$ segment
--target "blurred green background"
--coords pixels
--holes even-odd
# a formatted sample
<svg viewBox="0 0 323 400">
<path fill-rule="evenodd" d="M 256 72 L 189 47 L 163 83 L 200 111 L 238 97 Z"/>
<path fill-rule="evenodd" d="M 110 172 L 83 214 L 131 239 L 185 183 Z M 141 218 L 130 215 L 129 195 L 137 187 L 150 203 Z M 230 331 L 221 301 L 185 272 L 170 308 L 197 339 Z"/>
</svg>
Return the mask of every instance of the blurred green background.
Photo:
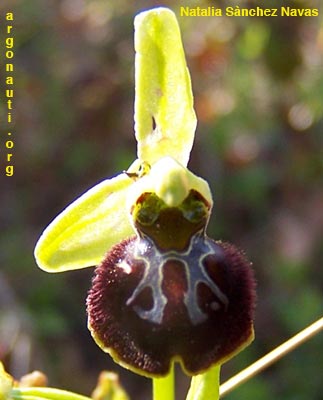
<svg viewBox="0 0 323 400">
<path fill-rule="evenodd" d="M 189 167 L 192 171 L 208 180 L 214 193 L 215 205 L 208 232 L 211 237 L 230 241 L 243 248 L 253 262 L 258 284 L 258 301 L 255 324 L 256 340 L 249 348 L 223 367 L 222 381 L 237 372 L 322 315 L 323 305 L 322 231 L 323 223 L 322 151 L 323 111 L 323 33 L 322 16 L 302 18 L 226 18 L 180 17 L 179 6 L 227 6 L 228 1 L 173 1 L 87 0 L 4 0 L 0 4 L 1 60 L 1 98 L 4 99 L 4 12 L 14 11 L 15 66 L 14 129 L 14 176 L 9 178 L 3 172 L 5 157 L 4 147 L 5 127 L 1 125 L 0 225 L 0 358 L 16 378 L 33 369 L 40 369 L 49 376 L 50 385 L 89 394 L 95 385 L 98 374 L 103 368 L 119 372 L 122 382 L 133 399 L 150 400 L 150 381 L 120 368 L 94 344 L 86 327 L 85 300 L 94 269 L 54 275 L 46 274 L 37 268 L 33 258 L 34 245 L 42 230 L 65 206 L 81 193 L 101 180 L 127 168 L 135 157 L 136 145 L 133 135 L 134 71 L 133 18 L 140 10 L 159 5 L 171 6 L 178 16 L 191 75 L 199 124 Z M 228 400 L 243 399 L 322 400 L 323 338 L 322 333 L 228 396 Z M 321 0 L 255 2 L 232 0 L 231 5 L 272 7 L 284 4 L 296 7 L 318 7 Z M 189 380 L 178 374 L 178 399 L 183 398 Z M 7 111 L 3 101 L 0 106 L 0 121 L 4 120 Z"/>
</svg>

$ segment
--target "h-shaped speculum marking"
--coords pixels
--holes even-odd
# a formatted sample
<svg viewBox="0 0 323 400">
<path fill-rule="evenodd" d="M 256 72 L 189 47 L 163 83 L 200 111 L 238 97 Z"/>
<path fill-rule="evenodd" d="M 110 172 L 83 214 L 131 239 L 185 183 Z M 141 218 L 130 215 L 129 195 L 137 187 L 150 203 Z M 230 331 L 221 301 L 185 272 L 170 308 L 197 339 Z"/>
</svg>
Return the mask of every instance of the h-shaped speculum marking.
<svg viewBox="0 0 323 400">
<path fill-rule="evenodd" d="M 161 324 L 163 320 L 164 312 L 166 305 L 168 301 L 162 290 L 163 274 L 163 267 L 167 262 L 173 260 L 178 261 L 184 265 L 187 282 L 187 289 L 184 295 L 184 302 L 190 319 L 193 325 L 197 325 L 207 320 L 208 316 L 199 306 L 197 296 L 197 290 L 198 284 L 202 283 L 209 287 L 216 297 L 218 301 L 213 301 L 210 305 L 211 309 L 216 311 L 222 307 L 227 308 L 229 302 L 227 297 L 213 281 L 206 272 L 203 262 L 206 257 L 215 253 L 208 242 L 203 238 L 199 232 L 191 238 L 190 244 L 185 252 L 180 252 L 172 250 L 165 252 L 160 251 L 148 237 L 139 238 L 135 250 L 135 259 L 144 263 L 145 269 L 144 274 L 141 280 L 131 296 L 126 303 L 129 307 L 135 301 L 138 296 L 146 287 L 152 289 L 153 306 L 150 310 L 146 310 L 139 306 L 135 305 L 133 307 L 138 316 L 144 319 L 157 324 Z"/>
</svg>

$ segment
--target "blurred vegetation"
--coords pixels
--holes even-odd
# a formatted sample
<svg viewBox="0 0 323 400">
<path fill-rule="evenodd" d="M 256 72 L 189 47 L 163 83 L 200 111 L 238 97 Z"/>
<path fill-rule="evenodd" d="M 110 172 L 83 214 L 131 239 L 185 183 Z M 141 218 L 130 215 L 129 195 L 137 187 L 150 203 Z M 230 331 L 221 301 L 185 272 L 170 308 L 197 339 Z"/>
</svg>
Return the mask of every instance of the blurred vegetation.
<svg viewBox="0 0 323 400">
<path fill-rule="evenodd" d="M 230 241 L 245 249 L 253 263 L 258 282 L 258 303 L 255 322 L 256 340 L 247 350 L 223 367 L 222 379 L 229 377 L 319 317 L 323 311 L 322 226 L 323 213 L 322 172 L 323 89 L 323 34 L 322 17 L 294 18 L 186 18 L 179 16 L 179 6 L 227 6 L 226 1 L 139 1 L 119 0 L 115 2 L 100 0 L 4 0 L 0 4 L 1 44 L 4 36 L 4 11 L 14 10 L 15 65 L 14 130 L 14 177 L 8 178 L 1 172 L 0 237 L 0 356 L 9 371 L 17 377 L 33 369 L 43 370 L 50 378 L 50 385 L 90 394 L 101 369 L 119 371 L 122 382 L 134 399 L 150 399 L 150 382 L 120 368 L 94 344 L 86 327 L 85 300 L 93 269 L 49 276 L 37 268 L 33 258 L 34 245 L 42 230 L 59 211 L 82 192 L 102 179 L 128 167 L 134 158 L 136 146 L 133 134 L 134 71 L 133 18 L 142 9 L 158 5 L 168 5 L 177 13 L 191 74 L 199 123 L 189 168 L 210 182 L 215 198 L 214 212 L 208 231 L 211 237 Z M 318 400 L 322 398 L 321 387 L 323 336 L 318 336 L 228 396 L 229 400 L 241 399 Z M 283 3 L 301 7 L 319 7 L 319 0 L 258 2 L 235 0 L 232 5 L 277 7 Z M 182 376 L 179 380 L 179 394 L 188 387 L 188 380 Z M 5 107 L 1 102 L 0 115 L 4 120 Z M 3 72 L 3 56 L 0 67 Z"/>
</svg>

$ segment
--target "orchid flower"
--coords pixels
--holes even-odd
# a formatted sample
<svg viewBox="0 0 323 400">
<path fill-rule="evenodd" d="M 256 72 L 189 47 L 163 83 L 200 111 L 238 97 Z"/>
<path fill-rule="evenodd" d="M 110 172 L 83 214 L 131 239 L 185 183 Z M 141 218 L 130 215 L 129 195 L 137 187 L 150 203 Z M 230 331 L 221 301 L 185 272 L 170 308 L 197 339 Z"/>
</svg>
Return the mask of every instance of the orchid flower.
<svg viewBox="0 0 323 400">
<path fill-rule="evenodd" d="M 254 281 L 250 265 L 243 253 L 230 244 L 212 240 L 205 234 L 213 203 L 212 195 L 208 183 L 188 170 L 187 165 L 194 139 L 196 123 L 190 79 L 176 17 L 169 9 L 156 8 L 139 14 L 135 19 L 135 80 L 136 86 L 135 109 L 135 133 L 138 145 L 137 158 L 127 171 L 96 185 L 68 206 L 44 231 L 35 247 L 35 256 L 38 266 L 49 273 L 97 266 L 87 301 L 88 325 L 94 339 L 101 348 L 112 356 L 117 363 L 137 373 L 153 378 L 155 383 L 155 398 L 172 399 L 172 389 L 166 390 L 163 386 L 172 374 L 174 362 L 179 362 L 186 374 L 194 376 L 188 399 L 218 399 L 218 376 L 220 366 L 253 340 Z"/>
</svg>

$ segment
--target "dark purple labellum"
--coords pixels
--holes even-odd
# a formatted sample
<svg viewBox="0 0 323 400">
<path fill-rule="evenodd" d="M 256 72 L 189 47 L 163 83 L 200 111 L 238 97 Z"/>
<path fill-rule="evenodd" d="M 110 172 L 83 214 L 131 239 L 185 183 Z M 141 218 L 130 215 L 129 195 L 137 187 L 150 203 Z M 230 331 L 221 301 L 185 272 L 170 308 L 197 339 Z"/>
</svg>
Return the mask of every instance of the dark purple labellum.
<svg viewBox="0 0 323 400">
<path fill-rule="evenodd" d="M 95 339 L 104 350 L 110 353 L 117 362 L 136 372 L 149 376 L 162 376 L 168 373 L 172 359 L 181 362 L 183 369 L 190 375 L 201 373 L 212 365 L 223 362 L 235 354 L 251 341 L 253 337 L 254 281 L 250 263 L 245 259 L 244 255 L 231 244 L 213 241 L 204 234 L 207 212 L 201 212 L 203 200 L 200 209 L 194 213 L 186 212 L 189 208 L 184 204 L 180 210 L 166 207 L 160 209 L 152 222 L 142 225 L 147 219 L 137 217 L 138 236 L 123 241 L 112 248 L 96 271 L 87 301 L 90 328 Z M 190 193 L 188 201 L 196 210 L 196 205 L 201 202 L 196 193 Z M 178 227 L 176 234 L 172 233 L 175 225 Z M 169 226 L 173 226 L 171 232 L 166 233 Z M 138 201 L 148 202 L 146 197 Z"/>
</svg>

